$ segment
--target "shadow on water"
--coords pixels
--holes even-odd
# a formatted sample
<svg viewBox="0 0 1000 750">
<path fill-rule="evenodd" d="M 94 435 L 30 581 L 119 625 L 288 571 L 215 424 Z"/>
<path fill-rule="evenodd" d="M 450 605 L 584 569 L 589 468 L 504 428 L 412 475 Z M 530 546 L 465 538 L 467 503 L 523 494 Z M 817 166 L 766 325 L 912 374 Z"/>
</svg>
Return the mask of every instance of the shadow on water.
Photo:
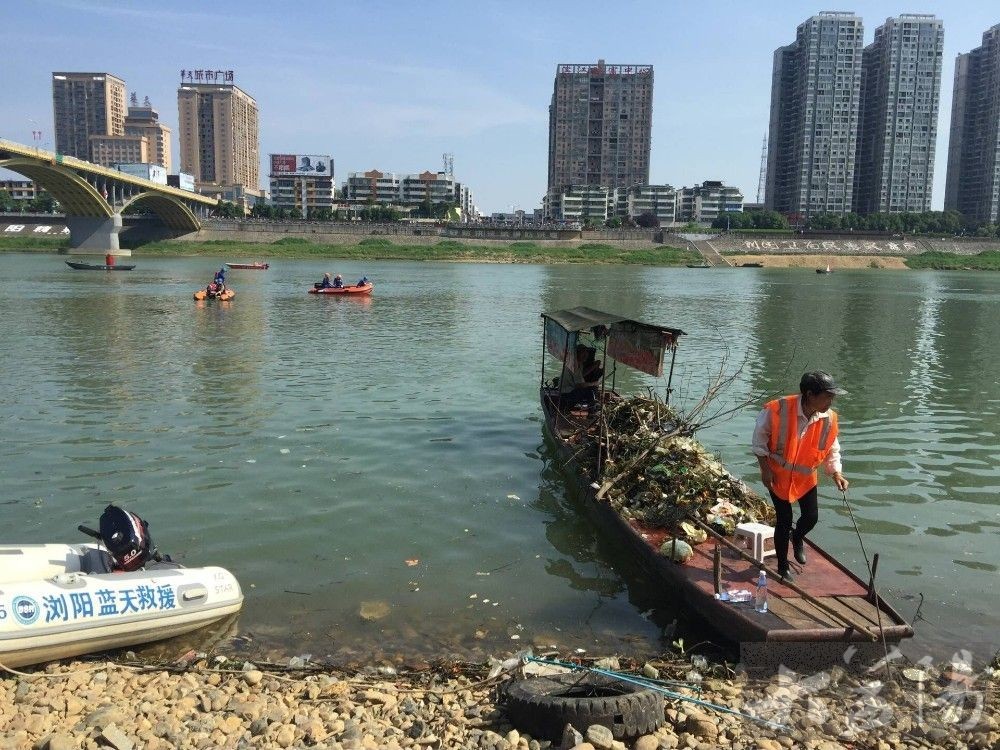
<svg viewBox="0 0 1000 750">
<path fill-rule="evenodd" d="M 546 566 L 549 573 L 566 579 L 574 589 L 592 591 L 602 600 L 625 597 L 630 605 L 655 627 L 657 635 L 641 639 L 628 639 L 632 652 L 647 653 L 671 649 L 676 641 L 682 640 L 685 651 L 694 648 L 700 652 L 712 652 L 721 657 L 736 658 L 736 652 L 725 644 L 723 638 L 714 634 L 709 623 L 688 608 L 682 599 L 675 596 L 655 574 L 644 566 L 626 549 L 616 543 L 610 530 L 599 529 L 588 513 L 587 501 L 577 477 L 561 465 L 556 449 L 547 433 L 537 451 L 544 464 L 540 479 L 539 498 L 533 506 L 552 518 L 546 525 L 546 537 L 565 557 Z M 625 642 L 616 645 L 618 650 L 624 651 Z"/>
</svg>

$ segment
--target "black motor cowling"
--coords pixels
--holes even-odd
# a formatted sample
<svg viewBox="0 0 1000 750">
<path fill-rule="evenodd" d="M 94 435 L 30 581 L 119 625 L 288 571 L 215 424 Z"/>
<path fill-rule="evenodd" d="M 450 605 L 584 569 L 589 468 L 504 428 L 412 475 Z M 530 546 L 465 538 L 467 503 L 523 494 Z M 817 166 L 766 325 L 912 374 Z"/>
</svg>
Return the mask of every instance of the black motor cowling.
<svg viewBox="0 0 1000 750">
<path fill-rule="evenodd" d="M 115 570 L 132 571 L 137 570 L 157 554 L 148 530 L 148 523 L 135 514 L 110 504 L 104 510 L 99 520 L 100 537 L 113 559 Z"/>
</svg>

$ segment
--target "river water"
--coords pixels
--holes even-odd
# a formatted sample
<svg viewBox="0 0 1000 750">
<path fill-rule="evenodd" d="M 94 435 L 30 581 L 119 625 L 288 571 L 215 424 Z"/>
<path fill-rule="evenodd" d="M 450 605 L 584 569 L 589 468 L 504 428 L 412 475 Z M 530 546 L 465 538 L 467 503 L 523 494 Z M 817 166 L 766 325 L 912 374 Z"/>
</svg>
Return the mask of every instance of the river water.
<svg viewBox="0 0 1000 750">
<path fill-rule="evenodd" d="M 668 269 L 637 267 L 279 261 L 267 272 L 230 271 L 236 301 L 225 305 L 191 300 L 223 258 L 137 259 L 135 272 L 73 272 L 56 255 L 0 254 L 0 469 L 3 542 L 81 541 L 76 524 L 94 525 L 107 502 L 121 503 L 147 519 L 159 548 L 188 565 L 219 564 L 232 570 L 244 586 L 246 608 L 224 637 L 240 634 L 239 645 L 338 660 L 501 654 L 531 644 L 600 652 L 650 653 L 669 648 L 672 637 L 703 635 L 632 561 L 583 518 L 544 440 L 537 395 L 541 352 L 539 311 L 585 304 L 686 330 L 676 362 L 674 404 L 693 405 L 720 368 L 736 377 L 715 410 L 754 403 L 699 433 L 733 472 L 760 487 L 748 443 L 762 395 L 792 392 L 805 369 L 827 368 L 851 391 L 838 401 L 849 495 L 869 553 L 880 553 L 880 589 L 909 620 L 921 608 L 908 656 L 944 658 L 963 648 L 982 661 L 999 648 L 1000 519 L 997 417 L 1000 410 L 1000 275 L 968 273 L 859 271 L 822 275 L 794 269 Z M 838 494 L 827 481 L 821 484 L 821 518 L 811 537 L 867 579 L 856 533 Z M 327 270 L 376 281 L 372 299 L 323 298 L 304 293 Z M 664 385 L 664 381 L 633 374 L 619 379 L 619 390 Z"/>
</svg>

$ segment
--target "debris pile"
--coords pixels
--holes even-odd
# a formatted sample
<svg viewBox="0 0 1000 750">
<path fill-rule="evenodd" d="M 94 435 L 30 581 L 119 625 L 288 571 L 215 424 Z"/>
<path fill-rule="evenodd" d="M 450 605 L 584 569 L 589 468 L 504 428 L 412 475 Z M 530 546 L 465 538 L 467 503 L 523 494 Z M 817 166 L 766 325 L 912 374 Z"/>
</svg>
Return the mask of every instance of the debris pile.
<svg viewBox="0 0 1000 750">
<path fill-rule="evenodd" d="M 599 418 L 578 432 L 578 458 L 599 487 L 599 495 L 608 500 L 623 517 L 651 526 L 679 529 L 692 545 L 705 541 L 707 534 L 687 519 L 692 515 L 722 534 L 733 535 L 737 523 L 762 522 L 773 526 L 775 517 L 771 504 L 730 473 L 692 437 L 695 427 L 657 398 L 633 396 L 606 402 Z"/>
</svg>

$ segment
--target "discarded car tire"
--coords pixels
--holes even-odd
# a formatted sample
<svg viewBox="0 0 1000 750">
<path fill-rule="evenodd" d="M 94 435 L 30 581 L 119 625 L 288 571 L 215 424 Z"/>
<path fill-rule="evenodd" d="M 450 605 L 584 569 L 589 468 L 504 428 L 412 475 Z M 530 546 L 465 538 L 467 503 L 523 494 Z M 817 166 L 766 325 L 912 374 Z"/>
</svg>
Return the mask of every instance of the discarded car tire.
<svg viewBox="0 0 1000 750">
<path fill-rule="evenodd" d="M 644 687 L 612 678 L 593 674 L 570 673 L 562 675 L 529 678 L 514 682 L 507 688 L 507 713 L 512 724 L 533 738 L 558 742 L 567 723 L 584 733 L 590 725 L 599 724 L 609 728 L 616 740 L 632 739 L 652 732 L 665 722 L 663 697 L 660 693 Z"/>
</svg>

